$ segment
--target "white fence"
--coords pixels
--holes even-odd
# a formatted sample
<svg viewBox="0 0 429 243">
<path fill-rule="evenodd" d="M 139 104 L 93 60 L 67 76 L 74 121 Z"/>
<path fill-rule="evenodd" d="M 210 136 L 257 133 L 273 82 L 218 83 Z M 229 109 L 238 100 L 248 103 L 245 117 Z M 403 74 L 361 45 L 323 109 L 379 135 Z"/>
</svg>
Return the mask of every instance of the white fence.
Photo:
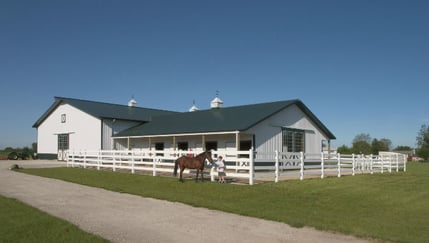
<svg viewBox="0 0 429 243">
<path fill-rule="evenodd" d="M 253 185 L 255 179 L 277 182 L 282 179 L 300 179 L 316 177 L 322 178 L 330 176 L 354 175 L 358 173 L 377 173 L 406 171 L 406 156 L 398 153 L 380 153 L 380 155 L 354 155 L 332 154 L 318 153 L 320 154 L 275 152 L 269 153 L 257 153 L 252 150 L 247 151 L 212 151 L 213 156 L 222 155 L 226 163 L 226 168 L 227 178 L 246 179 L 250 185 Z M 132 174 L 138 171 L 144 171 L 151 172 L 154 177 L 161 173 L 173 173 L 174 161 L 182 155 L 197 154 L 203 151 L 186 151 L 145 149 L 143 150 L 115 150 L 109 151 L 105 150 L 93 151 L 67 151 L 67 167 L 91 167 L 99 169 L 124 170 L 130 170 Z M 214 168 L 207 162 L 207 172 L 213 182 L 217 174 Z M 186 169 L 183 173 L 195 173 L 195 171 Z"/>
</svg>

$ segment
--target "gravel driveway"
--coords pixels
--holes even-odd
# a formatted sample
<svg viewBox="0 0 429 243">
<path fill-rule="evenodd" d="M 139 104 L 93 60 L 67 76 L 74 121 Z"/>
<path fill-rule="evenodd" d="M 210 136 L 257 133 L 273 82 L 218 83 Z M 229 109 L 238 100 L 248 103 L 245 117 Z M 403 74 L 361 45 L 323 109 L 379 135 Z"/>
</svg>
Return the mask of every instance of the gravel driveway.
<svg viewBox="0 0 429 243">
<path fill-rule="evenodd" d="M 0 161 L 0 194 L 8 197 L 15 198 L 50 214 L 64 219 L 78 226 L 85 231 L 97 234 L 113 242 L 331 242 L 371 242 L 367 240 L 328 232 L 317 231 L 311 228 L 293 228 L 286 224 L 237 215 L 201 208 L 192 207 L 187 205 L 109 191 L 102 189 L 84 186 L 59 180 L 39 177 L 15 172 L 8 169 L 12 164 L 16 163 L 25 168 L 33 167 L 64 166 L 63 162 L 47 161 Z"/>
</svg>

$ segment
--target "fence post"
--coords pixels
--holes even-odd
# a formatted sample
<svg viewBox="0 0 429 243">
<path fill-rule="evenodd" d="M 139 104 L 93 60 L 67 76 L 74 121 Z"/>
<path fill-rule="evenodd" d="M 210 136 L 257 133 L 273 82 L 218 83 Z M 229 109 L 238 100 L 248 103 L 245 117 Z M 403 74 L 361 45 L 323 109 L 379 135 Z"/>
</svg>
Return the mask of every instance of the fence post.
<svg viewBox="0 0 429 243">
<path fill-rule="evenodd" d="M 115 151 L 115 153 L 113 163 L 112 170 L 115 171 L 116 171 L 116 162 L 117 156 Z M 121 155 L 121 151 L 118 151 L 119 155 L 120 158 Z"/>
<path fill-rule="evenodd" d="M 300 180 L 303 180 L 304 178 L 304 153 L 302 152 L 300 152 L 300 164 L 301 162 L 300 166 L 301 164 L 300 169 Z"/>
<path fill-rule="evenodd" d="M 254 156 L 253 149 L 250 149 L 249 152 L 249 160 L 250 158 L 249 165 L 249 185 L 253 185 L 254 183 Z"/>
<path fill-rule="evenodd" d="M 392 171 L 392 158 L 393 160 L 392 155 L 389 155 L 389 165 L 388 170 L 390 174 Z"/>
<path fill-rule="evenodd" d="M 407 160 L 407 156 L 404 155 L 403 157 L 404 159 L 404 163 L 403 161 L 404 165 L 403 171 L 406 172 L 406 166 Z"/>
<path fill-rule="evenodd" d="M 370 174 L 373 174 L 373 167 L 374 161 L 372 153 L 370 156 L 370 169 L 369 167 L 370 171 Z"/>
<path fill-rule="evenodd" d="M 397 153 L 395 154 L 396 160 L 396 172 L 399 172 L 399 154 Z"/>
<path fill-rule="evenodd" d="M 150 152 L 152 158 L 153 168 L 153 176 L 156 176 L 157 175 L 156 160 L 156 155 L 153 151 L 152 153 L 152 149 L 151 147 Z"/>
<path fill-rule="evenodd" d="M 135 151 L 133 150 L 131 150 L 131 167 L 132 167 L 131 171 L 133 175 L 135 172 L 135 167 L 134 169 L 135 161 L 134 155 Z"/>
<path fill-rule="evenodd" d="M 74 155 L 75 157 L 75 152 L 73 149 L 72 156 L 72 169 L 75 165 L 75 160 Z"/>
<path fill-rule="evenodd" d="M 278 150 L 275 150 L 275 182 L 277 183 L 279 180 L 279 155 Z"/>
<path fill-rule="evenodd" d="M 325 178 L 324 177 L 324 154 L 325 153 L 321 152 L 321 179 Z M 329 151 L 328 152 L 329 154 Z M 329 158 L 329 155 L 328 156 Z"/>
<path fill-rule="evenodd" d="M 355 156 L 353 152 L 352 157 L 352 176 L 356 175 L 355 174 L 355 163 L 356 165 Z"/>
<path fill-rule="evenodd" d="M 97 159 L 97 170 L 100 170 L 101 159 Z M 86 152 L 85 150 L 85 154 L 86 156 Z"/>
<path fill-rule="evenodd" d="M 69 154 L 68 155 L 66 159 L 66 167 L 69 167 Z M 69 153 L 69 151 L 67 152 Z"/>
<path fill-rule="evenodd" d="M 342 154 L 338 153 L 337 161 L 338 165 L 338 169 L 336 170 L 338 170 L 338 174 L 337 177 L 341 177 L 341 155 Z"/>
<path fill-rule="evenodd" d="M 83 161 L 84 166 L 82 167 L 86 168 L 86 150 L 84 150 Z"/>
<path fill-rule="evenodd" d="M 214 168 L 216 167 L 212 166 L 210 170 L 211 183 L 212 182 L 216 181 L 215 180 L 215 175 Z"/>
</svg>

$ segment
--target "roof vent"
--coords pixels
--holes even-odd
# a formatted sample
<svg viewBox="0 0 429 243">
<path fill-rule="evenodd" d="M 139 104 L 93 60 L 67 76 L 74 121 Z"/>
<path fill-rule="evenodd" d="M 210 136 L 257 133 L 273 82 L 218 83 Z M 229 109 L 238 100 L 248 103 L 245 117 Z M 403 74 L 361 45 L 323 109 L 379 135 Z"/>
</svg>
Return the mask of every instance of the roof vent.
<svg viewBox="0 0 429 243">
<path fill-rule="evenodd" d="M 200 110 L 198 108 L 198 106 L 197 108 L 194 104 L 189 110 L 189 112 L 192 112 Z"/>
<path fill-rule="evenodd" d="M 216 95 L 215 100 L 214 98 L 211 102 L 211 108 L 214 109 L 222 108 L 223 106 L 223 101 L 218 97 L 218 93 L 220 92 L 216 91 Z"/>
<path fill-rule="evenodd" d="M 193 106 L 189 109 L 189 113 L 190 112 L 198 111 L 199 109 L 195 104 L 195 100 L 193 102 Z"/>
<path fill-rule="evenodd" d="M 136 107 L 137 105 L 137 101 L 132 98 L 128 103 L 128 106 L 131 107 Z"/>
</svg>

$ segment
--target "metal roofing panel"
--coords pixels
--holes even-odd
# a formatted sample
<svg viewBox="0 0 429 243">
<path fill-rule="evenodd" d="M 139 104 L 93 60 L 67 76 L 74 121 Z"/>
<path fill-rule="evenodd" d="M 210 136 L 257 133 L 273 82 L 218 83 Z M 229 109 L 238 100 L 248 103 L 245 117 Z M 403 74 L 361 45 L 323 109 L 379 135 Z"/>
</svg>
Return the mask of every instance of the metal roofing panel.
<svg viewBox="0 0 429 243">
<path fill-rule="evenodd" d="M 137 107 L 132 107 L 125 105 L 111 104 L 107 103 L 84 100 L 68 98 L 60 97 L 55 97 L 55 101 L 53 105 L 36 121 L 33 127 L 38 127 L 58 106 L 62 103 L 68 104 L 74 106 L 80 110 L 100 119 L 105 118 L 117 119 L 126 120 L 146 122 L 151 120 L 155 116 L 178 113 L 177 112 Z"/>
<path fill-rule="evenodd" d="M 294 104 L 301 108 L 332 140 L 336 138 L 314 115 L 300 100 L 289 100 L 283 101 L 248 105 L 206 110 L 154 117 L 151 122 L 143 124 L 137 126 L 118 133 L 115 137 L 141 136 L 171 134 L 196 133 L 228 131 L 244 131 L 282 110 Z"/>
</svg>

